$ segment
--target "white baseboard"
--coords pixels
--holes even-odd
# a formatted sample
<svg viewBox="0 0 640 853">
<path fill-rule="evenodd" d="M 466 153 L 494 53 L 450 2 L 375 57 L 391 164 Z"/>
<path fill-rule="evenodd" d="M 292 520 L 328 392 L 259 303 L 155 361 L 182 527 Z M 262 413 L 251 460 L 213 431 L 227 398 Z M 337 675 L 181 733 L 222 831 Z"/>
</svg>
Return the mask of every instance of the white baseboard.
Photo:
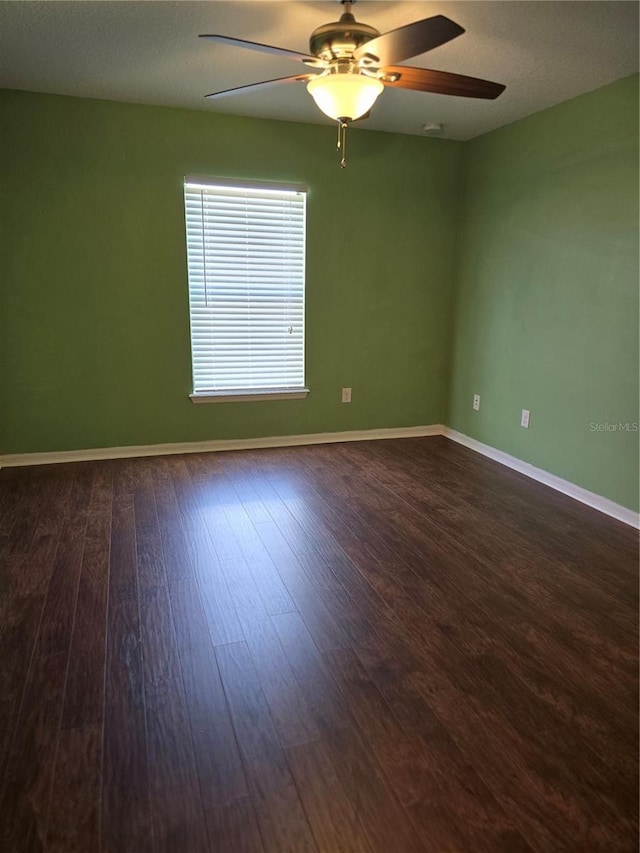
<svg viewBox="0 0 640 853">
<path fill-rule="evenodd" d="M 0 468 L 99 460 L 233 450 L 271 448 L 331 443 L 444 435 L 448 438 L 600 511 L 624 523 L 636 528 L 640 527 L 640 514 L 585 489 L 441 424 L 412 427 L 364 430 L 255 438 L 101 448 L 67 451 L 0 455 Z"/>
<path fill-rule="evenodd" d="M 610 516 L 624 523 L 636 528 L 640 528 L 640 515 L 633 511 L 608 499 L 534 466 L 508 454 L 476 440 L 446 426 L 442 434 L 454 441 L 546 485 Z"/>
<path fill-rule="evenodd" d="M 443 434 L 445 427 L 440 424 L 422 426 L 350 431 L 255 438 L 222 440 L 99 448 L 53 452 L 41 452 L 0 455 L 0 467 L 12 467 L 138 457 L 195 453 L 248 449 L 258 449 L 358 441 L 430 436 Z"/>
</svg>

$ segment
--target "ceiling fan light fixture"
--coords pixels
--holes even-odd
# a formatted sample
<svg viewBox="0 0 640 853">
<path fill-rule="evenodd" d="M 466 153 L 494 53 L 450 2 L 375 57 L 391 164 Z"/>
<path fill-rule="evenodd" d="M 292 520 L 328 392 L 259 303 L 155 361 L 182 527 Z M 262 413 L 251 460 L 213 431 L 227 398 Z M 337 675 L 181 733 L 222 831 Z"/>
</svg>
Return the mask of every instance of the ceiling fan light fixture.
<svg viewBox="0 0 640 853">
<path fill-rule="evenodd" d="M 504 85 L 463 75 L 397 64 L 445 44 L 464 33 L 464 28 L 442 15 L 434 15 L 381 34 L 376 28 L 356 21 L 350 10 L 354 0 L 339 0 L 346 8 L 340 19 L 319 26 L 311 33 L 308 54 L 288 49 L 218 34 L 204 34 L 199 37 L 223 44 L 234 45 L 265 53 L 294 59 L 312 68 L 323 69 L 320 74 L 298 74 L 211 93 L 207 98 L 219 98 L 265 87 L 304 81 L 317 106 L 325 115 L 338 122 L 337 150 L 341 152 L 341 168 L 346 166 L 345 150 L 348 122 L 368 117 L 377 98 L 386 86 L 424 92 L 472 98 L 495 99 L 505 89 Z M 438 134 L 442 128 L 422 126 L 426 133 Z"/>
<path fill-rule="evenodd" d="M 356 73 L 333 73 L 326 75 L 320 75 L 316 77 L 307 84 L 307 89 L 322 112 L 334 120 L 354 120 L 359 118 L 369 111 L 384 88 L 383 83 L 376 78 Z"/>
</svg>

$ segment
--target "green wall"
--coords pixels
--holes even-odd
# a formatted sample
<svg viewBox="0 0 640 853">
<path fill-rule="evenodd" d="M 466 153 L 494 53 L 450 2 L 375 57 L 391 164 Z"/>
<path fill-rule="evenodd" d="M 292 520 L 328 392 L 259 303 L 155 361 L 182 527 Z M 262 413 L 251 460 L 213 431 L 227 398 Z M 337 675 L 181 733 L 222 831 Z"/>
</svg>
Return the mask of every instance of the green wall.
<svg viewBox="0 0 640 853">
<path fill-rule="evenodd" d="M 334 125 L 306 125 L 239 118 L 207 113 L 11 91 L 0 92 L 2 188 L 2 256 L 0 263 L 0 453 L 42 451 L 416 425 L 442 422 L 445 413 L 453 281 L 453 253 L 461 143 L 355 130 L 349 136 L 350 167 L 339 169 Z M 307 383 L 312 392 L 306 400 L 193 405 L 188 398 L 191 384 L 182 180 L 185 174 L 288 180 L 308 184 L 307 321 Z M 340 403 L 341 386 L 353 387 L 353 403 Z"/>
<path fill-rule="evenodd" d="M 349 169 L 338 169 L 333 126 L 291 124 L 180 110 L 8 91 L 0 92 L 1 225 L 0 290 L 0 453 L 43 451 L 447 423 L 460 431 L 631 508 L 638 506 L 638 433 L 595 429 L 590 425 L 638 422 L 638 77 L 632 77 L 557 106 L 465 144 L 358 130 L 351 133 Z M 187 174 L 296 181 L 309 185 L 307 280 L 307 380 L 312 392 L 306 400 L 194 405 L 187 398 L 191 388 L 182 178 Z M 533 412 L 529 431 L 518 427 L 522 407 Z M 340 404 L 340 387 L 353 387 L 353 404 Z M 482 394 L 481 412 L 471 411 L 472 394 Z"/>
<path fill-rule="evenodd" d="M 633 509 L 638 507 L 638 432 L 606 429 L 595 432 L 593 424 L 638 424 L 638 79 L 636 75 L 547 110 L 466 144 L 458 247 L 457 296 L 452 379 L 448 424 L 457 430 Z M 532 410 L 529 430 L 519 426 L 521 408 Z M 472 394 L 481 394 L 481 411 L 472 411 Z"/>
</svg>

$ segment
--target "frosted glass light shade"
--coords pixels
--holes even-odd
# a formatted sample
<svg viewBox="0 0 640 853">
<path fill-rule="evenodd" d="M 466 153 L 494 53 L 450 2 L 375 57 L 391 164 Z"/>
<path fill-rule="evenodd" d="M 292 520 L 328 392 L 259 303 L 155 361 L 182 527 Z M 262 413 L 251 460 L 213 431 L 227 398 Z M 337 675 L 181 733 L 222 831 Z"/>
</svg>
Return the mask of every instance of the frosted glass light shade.
<svg viewBox="0 0 640 853">
<path fill-rule="evenodd" d="M 378 79 L 359 74 L 349 73 L 339 73 L 316 77 L 307 84 L 307 89 L 322 112 L 334 120 L 343 119 L 355 120 L 365 114 L 373 105 L 376 99 L 385 87 Z"/>
</svg>

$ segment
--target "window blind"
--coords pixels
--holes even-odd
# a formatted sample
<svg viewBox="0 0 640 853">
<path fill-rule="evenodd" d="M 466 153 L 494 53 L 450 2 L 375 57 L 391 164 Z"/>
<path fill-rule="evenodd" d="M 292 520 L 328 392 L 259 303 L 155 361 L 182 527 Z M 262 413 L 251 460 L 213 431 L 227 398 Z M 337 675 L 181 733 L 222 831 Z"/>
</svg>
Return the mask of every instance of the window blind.
<svg viewBox="0 0 640 853">
<path fill-rule="evenodd" d="M 251 186 L 235 186 L 188 180 L 184 182 L 193 377 L 194 393 L 205 392 L 300 389 L 304 387 L 304 314 L 306 193 L 302 190 Z"/>
</svg>

